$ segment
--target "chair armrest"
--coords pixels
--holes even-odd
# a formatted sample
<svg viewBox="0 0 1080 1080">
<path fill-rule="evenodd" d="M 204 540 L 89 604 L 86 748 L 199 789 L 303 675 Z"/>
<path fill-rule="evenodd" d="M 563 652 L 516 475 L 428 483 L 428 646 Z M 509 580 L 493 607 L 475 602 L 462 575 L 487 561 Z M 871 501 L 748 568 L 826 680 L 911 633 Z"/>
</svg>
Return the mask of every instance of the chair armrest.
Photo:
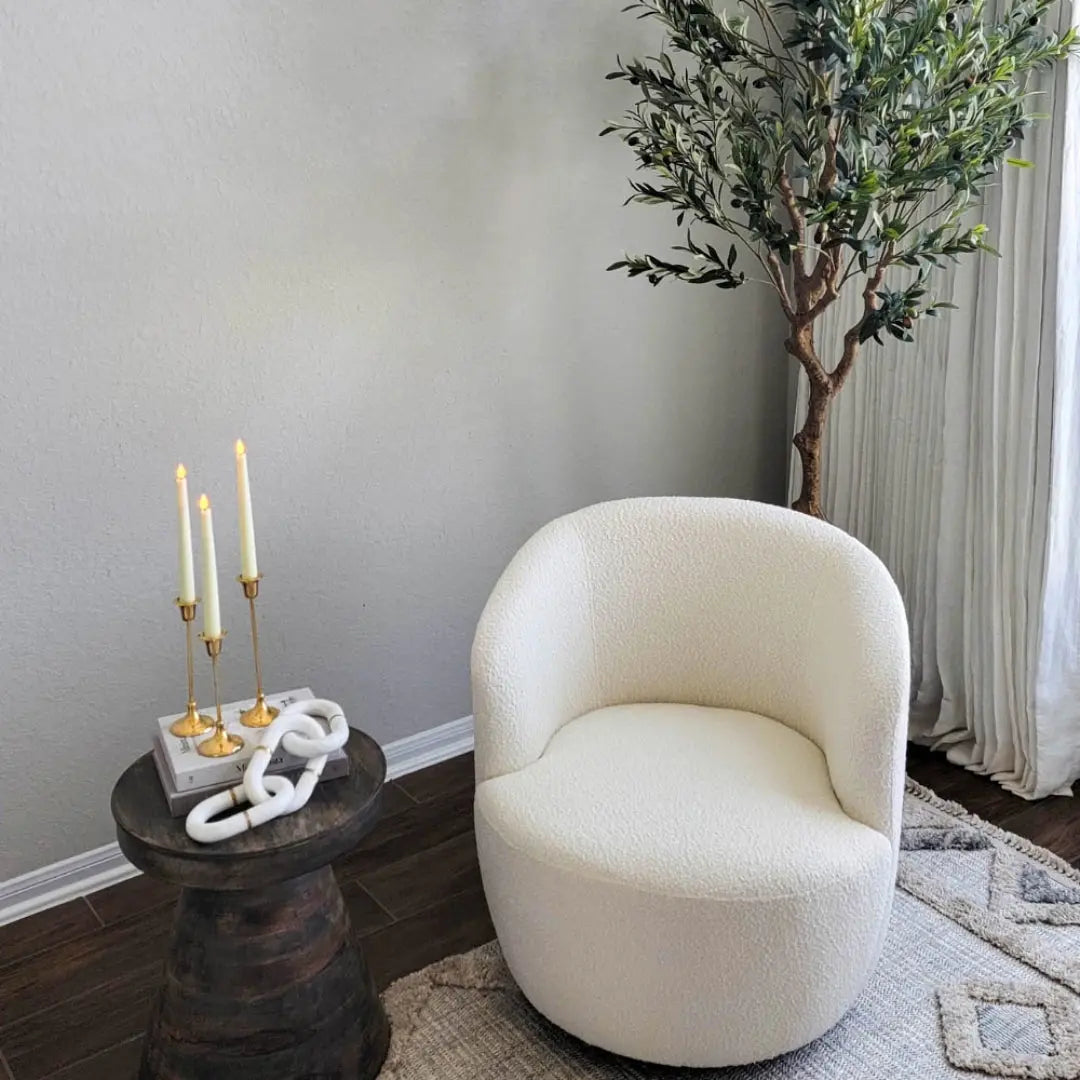
<svg viewBox="0 0 1080 1080">
<path fill-rule="evenodd" d="M 812 662 L 818 662 L 822 689 L 809 735 L 824 751 L 837 800 L 851 817 L 885 834 L 897 849 L 901 824 L 910 697 L 909 631 L 901 597 L 886 568 L 866 549 L 864 585 L 870 581 L 872 589 L 851 589 L 839 604 L 836 622 L 827 632 Z"/>
<path fill-rule="evenodd" d="M 563 724 L 597 705 L 597 669 L 591 622 L 588 570 L 579 536 L 570 519 L 562 518 L 541 529 L 519 551 L 500 578 L 481 615 L 472 648 L 471 663 L 477 782 L 518 770 L 538 759 L 555 733 Z"/>
</svg>

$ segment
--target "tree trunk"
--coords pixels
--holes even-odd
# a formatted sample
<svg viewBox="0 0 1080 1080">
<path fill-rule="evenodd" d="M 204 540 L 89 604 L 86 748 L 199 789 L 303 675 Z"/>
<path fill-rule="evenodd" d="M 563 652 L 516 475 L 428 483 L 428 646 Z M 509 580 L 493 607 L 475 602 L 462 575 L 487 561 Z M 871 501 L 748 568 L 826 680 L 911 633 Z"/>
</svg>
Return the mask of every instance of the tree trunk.
<svg viewBox="0 0 1080 1080">
<path fill-rule="evenodd" d="M 832 388 L 827 382 L 821 383 L 811 379 L 807 414 L 803 427 L 794 437 L 793 443 L 800 455 L 802 476 L 800 494 L 792 505 L 793 509 L 824 520 L 821 504 L 821 452 L 822 440 L 832 395 Z"/>
</svg>

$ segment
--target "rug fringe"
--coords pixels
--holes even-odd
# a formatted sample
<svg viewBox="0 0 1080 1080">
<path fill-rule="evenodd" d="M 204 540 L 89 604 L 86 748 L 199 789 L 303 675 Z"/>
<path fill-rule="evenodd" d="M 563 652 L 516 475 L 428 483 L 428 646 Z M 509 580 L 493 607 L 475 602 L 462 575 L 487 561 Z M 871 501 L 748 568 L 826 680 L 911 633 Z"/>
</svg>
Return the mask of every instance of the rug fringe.
<svg viewBox="0 0 1080 1080">
<path fill-rule="evenodd" d="M 916 798 L 959 819 L 973 824 L 989 833 L 992 838 L 1069 878 L 1073 882 L 1080 884 L 1080 872 L 1070 864 L 1050 851 L 1018 835 L 993 824 L 967 810 L 960 804 L 943 798 L 931 790 L 908 777 L 906 781 L 906 791 Z"/>
</svg>

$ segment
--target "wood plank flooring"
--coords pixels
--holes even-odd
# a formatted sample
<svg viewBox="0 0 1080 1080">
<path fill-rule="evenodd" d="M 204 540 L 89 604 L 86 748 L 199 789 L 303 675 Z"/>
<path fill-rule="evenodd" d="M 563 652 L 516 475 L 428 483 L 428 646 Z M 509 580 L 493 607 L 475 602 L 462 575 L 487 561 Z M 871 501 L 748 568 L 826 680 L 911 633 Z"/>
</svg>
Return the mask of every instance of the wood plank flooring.
<svg viewBox="0 0 1080 1080">
<path fill-rule="evenodd" d="M 141 876 L 0 929 L 0 1080 L 124 1080 L 135 1075 L 150 1002 L 161 975 L 161 960 L 170 929 L 175 889 Z M 336 866 L 357 935 L 380 987 L 436 960 L 492 939 L 493 931 L 481 888 L 472 827 L 472 755 L 467 755 L 387 784 L 385 815 L 379 826 Z M 1003 791 L 999 786 L 947 763 L 942 756 L 911 747 L 908 770 L 915 779 L 999 825 L 1020 833 L 1080 865 L 1080 800 L 1057 798 L 1031 804 Z"/>
</svg>

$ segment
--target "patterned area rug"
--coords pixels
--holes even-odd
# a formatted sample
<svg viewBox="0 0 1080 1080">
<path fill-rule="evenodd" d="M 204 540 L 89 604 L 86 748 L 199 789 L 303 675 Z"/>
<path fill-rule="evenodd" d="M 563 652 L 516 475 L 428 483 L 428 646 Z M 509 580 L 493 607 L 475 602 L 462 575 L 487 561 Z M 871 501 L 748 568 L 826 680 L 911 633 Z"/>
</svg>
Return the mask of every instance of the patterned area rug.
<svg viewBox="0 0 1080 1080">
<path fill-rule="evenodd" d="M 896 899 L 885 952 L 871 984 L 842 1022 L 810 1046 L 768 1062 L 714 1071 L 652 1067 L 598 1051 L 559 1031 L 537 1014 L 519 993 L 494 943 L 439 963 L 396 982 L 385 995 L 393 1026 L 392 1046 L 380 1080 L 834 1080 L 934 1080 L 985 1075 L 1046 1080 L 1080 1079 L 1080 875 L 1051 853 L 978 819 L 909 781 Z"/>
</svg>

